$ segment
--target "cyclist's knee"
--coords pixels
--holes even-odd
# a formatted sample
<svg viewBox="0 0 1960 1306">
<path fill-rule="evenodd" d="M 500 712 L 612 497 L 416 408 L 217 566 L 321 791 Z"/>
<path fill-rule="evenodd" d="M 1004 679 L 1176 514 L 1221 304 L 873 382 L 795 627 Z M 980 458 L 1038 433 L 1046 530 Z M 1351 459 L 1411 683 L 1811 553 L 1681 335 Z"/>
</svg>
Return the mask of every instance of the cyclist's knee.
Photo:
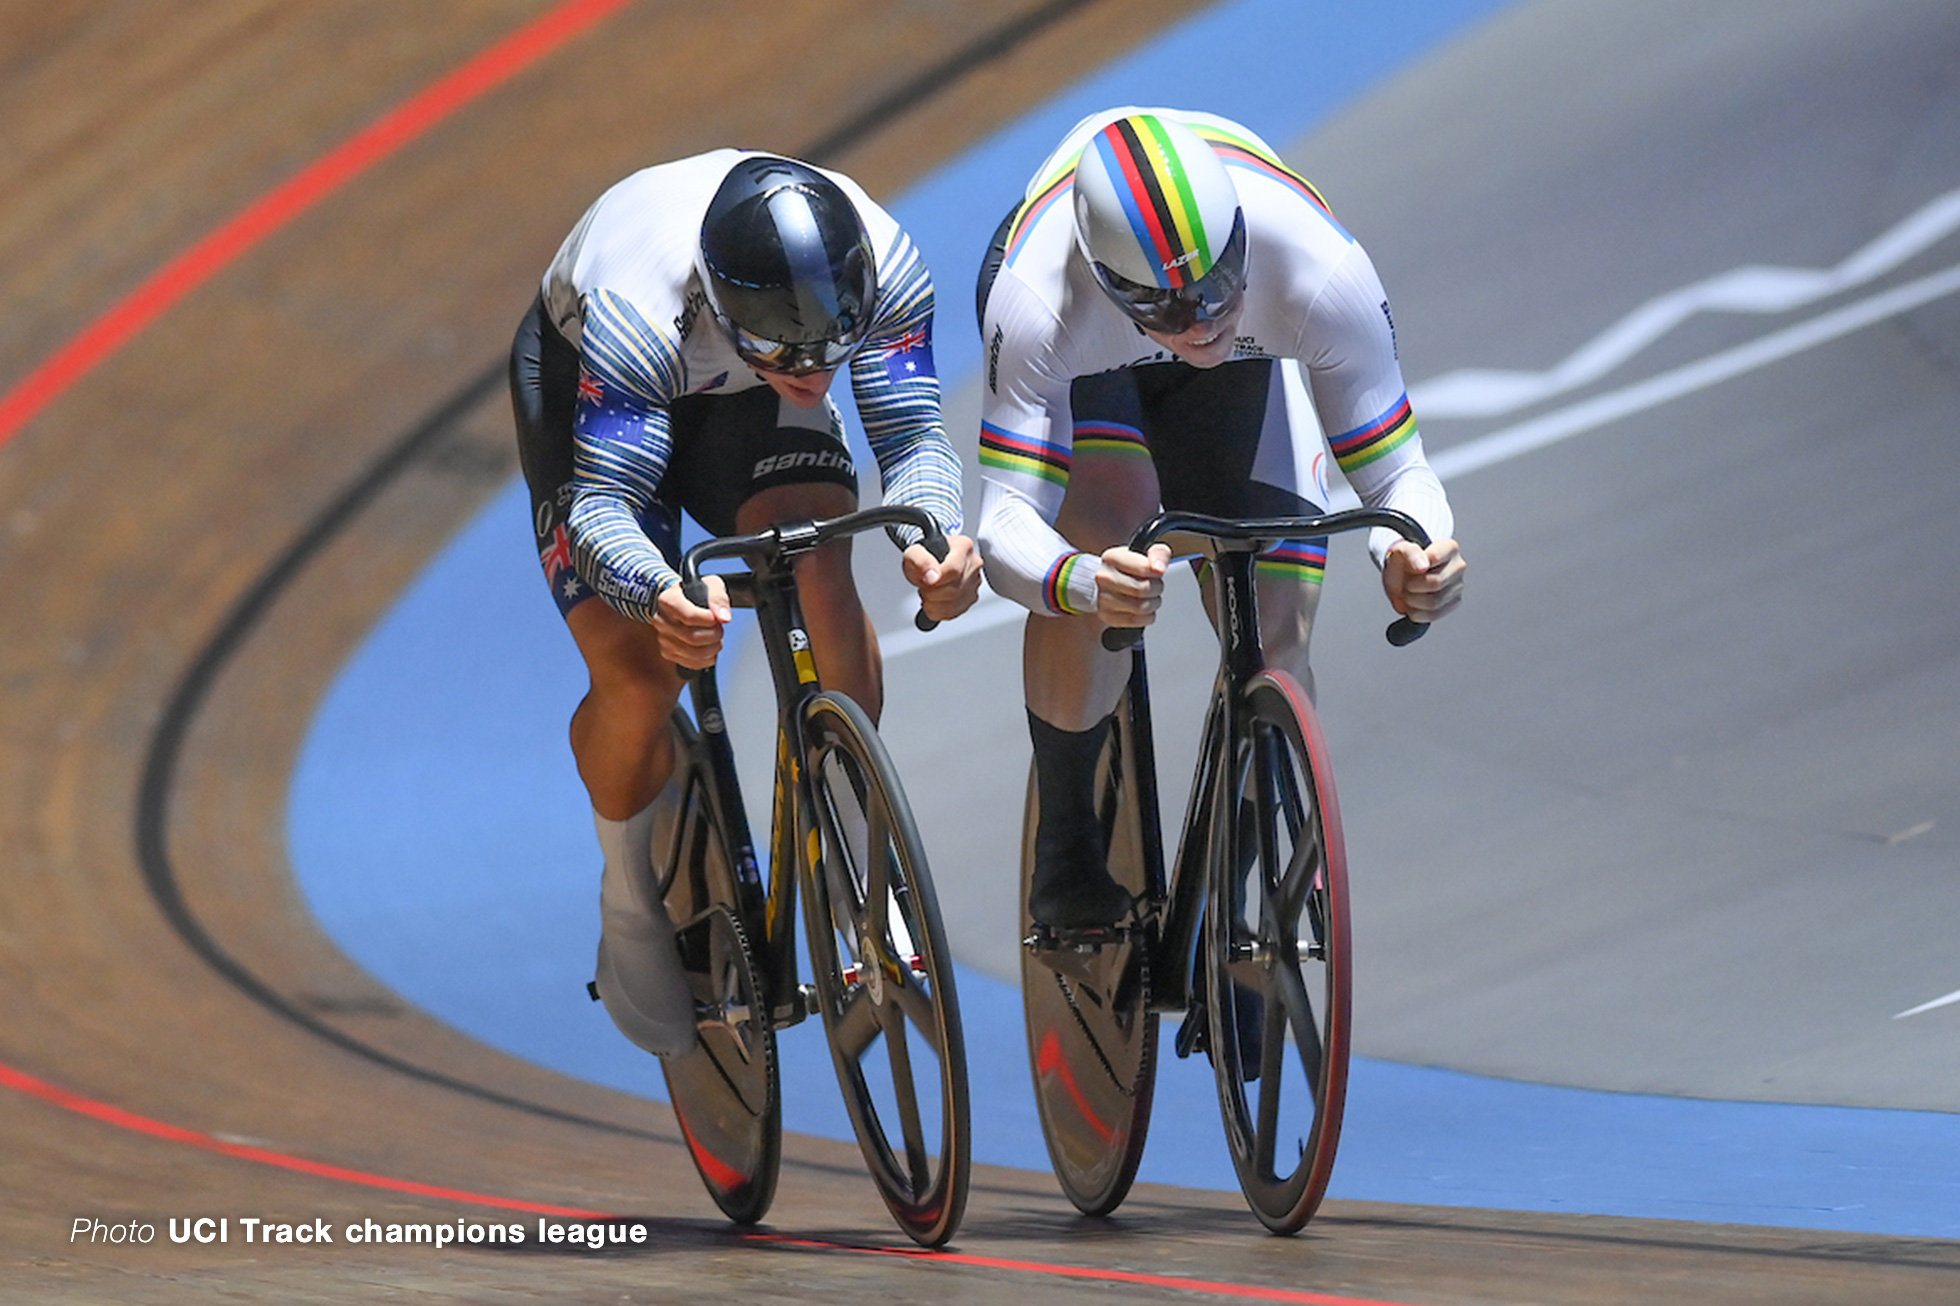
<svg viewBox="0 0 1960 1306">
<path fill-rule="evenodd" d="M 854 490 L 836 482 L 807 482 L 774 486 L 761 490 L 744 501 L 736 511 L 736 530 L 741 533 L 752 533 L 786 521 L 823 519 L 847 514 L 857 509 L 857 496 Z"/>
<path fill-rule="evenodd" d="M 1067 492 L 1056 518 L 1055 529 L 1077 549 L 1099 554 L 1111 547 L 1127 543 L 1137 529 L 1156 511 L 1160 492 L 1154 468 L 1146 458 L 1077 450 Z"/>
<path fill-rule="evenodd" d="M 660 654 L 657 637 L 651 627 L 623 616 L 595 599 L 575 608 L 567 621 L 588 671 L 594 697 L 607 704 L 617 700 L 623 705 L 657 707 L 664 703 L 668 710 L 677 703 L 682 683 L 678 670 Z"/>
<path fill-rule="evenodd" d="M 855 610 L 860 604 L 855 582 L 850 541 L 846 539 L 831 542 L 799 558 L 795 564 L 798 589 L 810 599 L 805 609 L 820 608 L 826 615 Z"/>
<path fill-rule="evenodd" d="M 610 714 L 615 713 L 652 722 L 664 722 L 678 704 L 682 683 L 677 674 L 645 673 L 636 669 L 594 678 L 588 699 Z M 672 673 L 672 664 L 661 663 L 661 668 Z"/>
</svg>

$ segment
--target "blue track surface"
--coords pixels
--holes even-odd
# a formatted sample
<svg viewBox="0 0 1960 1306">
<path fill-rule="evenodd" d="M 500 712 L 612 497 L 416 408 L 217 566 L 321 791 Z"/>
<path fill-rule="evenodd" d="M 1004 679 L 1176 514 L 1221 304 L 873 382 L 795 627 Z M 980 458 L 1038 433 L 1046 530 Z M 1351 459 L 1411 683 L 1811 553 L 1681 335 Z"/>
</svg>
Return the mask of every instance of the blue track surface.
<svg viewBox="0 0 1960 1306">
<path fill-rule="evenodd" d="M 329 691 L 294 772 L 289 818 L 292 857 L 302 890 L 323 927 L 351 957 L 406 998 L 483 1042 L 561 1071 L 631 1092 L 660 1095 L 658 1068 L 618 1036 L 582 988 L 592 973 L 599 860 L 586 801 L 565 746 L 565 723 L 585 684 L 582 668 L 537 577 L 522 487 L 513 484 L 409 588 Z M 1520 1084 L 1365 1060 L 1356 1064 L 1334 1196 L 1360 1199 L 1735 1222 L 1960 1237 L 1951 1176 L 1960 1170 L 1960 1117 L 1939 1114 L 1691 1101 Z M 890 205 L 923 249 L 941 284 L 938 363 L 950 391 L 978 365 L 979 345 L 963 293 L 996 222 L 1033 166 L 1076 119 L 1109 103 L 1186 103 L 1191 50 L 1235 50 L 1232 77 L 1208 79 L 1201 106 L 1243 120 L 1277 143 L 1293 140 L 1340 105 L 1495 8 L 1502 0 L 1413 0 L 1365 5 L 1248 0 L 1211 10 L 1017 122 Z M 1046 1169 L 1024 1058 L 1019 996 L 1009 985 L 963 971 L 960 988 L 973 1076 L 976 1151 L 986 1161 Z M 1232 1189 L 1207 1065 L 1166 1060 L 1143 1179 Z M 782 1038 L 789 1128 L 843 1139 L 850 1136 L 819 1029 L 805 1024 Z"/>
</svg>

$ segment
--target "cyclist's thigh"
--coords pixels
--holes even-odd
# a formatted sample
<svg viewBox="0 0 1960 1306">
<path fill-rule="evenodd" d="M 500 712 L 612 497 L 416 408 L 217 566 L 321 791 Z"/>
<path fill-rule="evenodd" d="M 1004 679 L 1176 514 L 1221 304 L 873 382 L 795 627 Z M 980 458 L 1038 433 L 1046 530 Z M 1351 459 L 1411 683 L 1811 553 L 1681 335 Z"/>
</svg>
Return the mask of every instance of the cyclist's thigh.
<svg viewBox="0 0 1960 1306">
<path fill-rule="evenodd" d="M 812 409 L 798 408 L 764 386 L 727 395 L 687 397 L 672 406 L 674 450 L 667 473 L 677 502 L 715 537 L 763 528 L 780 517 L 761 517 L 762 512 L 785 503 L 785 496 L 771 494 L 752 513 L 746 509 L 753 499 L 787 487 L 808 487 L 810 502 L 822 506 L 804 516 L 836 515 L 856 507 L 858 483 L 854 464 L 837 409 L 828 398 Z M 789 494 L 787 503 L 800 502 L 799 495 Z"/>
<path fill-rule="evenodd" d="M 1312 409 L 1295 367 L 1265 359 L 1249 359 L 1206 370 L 1170 363 L 1138 369 L 1144 428 L 1163 481 L 1166 508 L 1230 518 L 1318 514 L 1329 497 L 1324 478 L 1325 455 Z M 1257 570 L 1263 633 L 1270 661 L 1304 670 L 1304 658 L 1325 565 L 1327 545 L 1325 536 L 1281 542 L 1261 554 Z"/>
<path fill-rule="evenodd" d="M 840 415 L 829 399 L 808 410 L 789 403 L 765 386 L 735 394 L 684 400 L 677 410 L 675 464 L 680 476 L 681 501 L 701 525 L 715 535 L 760 531 L 779 521 L 833 517 L 854 511 L 858 502 L 857 478 Z M 840 632 L 854 633 L 863 622 L 850 565 L 849 538 L 832 542 L 798 560 L 797 577 L 806 594 L 805 614 L 814 640 L 826 644 Z"/>
<path fill-rule="evenodd" d="M 1069 484 L 1055 523 L 1057 530 L 1075 547 L 1095 554 L 1127 541 L 1156 510 L 1160 494 L 1157 469 L 1145 436 L 1135 370 L 1123 369 L 1075 379 L 1071 385 L 1072 451 Z"/>
</svg>

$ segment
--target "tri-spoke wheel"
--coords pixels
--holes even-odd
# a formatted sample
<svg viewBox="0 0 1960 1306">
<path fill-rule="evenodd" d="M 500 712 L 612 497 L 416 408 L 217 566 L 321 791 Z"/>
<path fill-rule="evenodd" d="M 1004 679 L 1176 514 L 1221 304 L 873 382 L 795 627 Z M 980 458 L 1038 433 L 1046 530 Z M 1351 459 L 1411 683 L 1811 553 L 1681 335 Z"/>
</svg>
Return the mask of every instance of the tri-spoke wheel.
<svg viewBox="0 0 1960 1306">
<path fill-rule="evenodd" d="M 1130 936 L 1092 951 L 1022 949 L 1022 992 L 1036 1102 L 1052 1168 L 1065 1194 L 1083 1213 L 1097 1217 L 1113 1211 L 1129 1192 L 1144 1150 L 1154 1089 L 1159 1020 L 1149 1001 L 1148 937 Z M 1097 799 L 1112 877 L 1140 898 L 1152 889 L 1146 867 L 1147 846 L 1137 791 L 1138 744 L 1131 729 L 1127 690 L 1096 773 Z M 1027 906 L 1039 812 L 1037 790 L 1031 770 L 1025 811 L 1020 902 L 1023 938 L 1032 928 Z"/>
<path fill-rule="evenodd" d="M 682 771 L 679 801 L 671 823 L 659 823 L 654 858 L 665 879 L 664 891 L 697 1007 L 699 1043 L 691 1053 L 661 1060 L 670 1098 L 695 1166 L 717 1206 L 731 1219 L 747 1225 L 760 1220 L 772 1201 L 780 1168 L 781 1108 L 775 1037 L 767 1005 L 759 994 L 749 942 L 739 922 L 742 899 L 736 849 L 709 782 L 700 738 L 684 714 L 675 714 L 675 728 Z"/>
<path fill-rule="evenodd" d="M 916 826 L 882 742 L 859 705 L 843 695 L 824 691 L 810 700 L 804 718 L 806 776 L 812 807 L 803 888 L 814 984 L 847 1108 L 874 1181 L 900 1227 L 923 1246 L 939 1246 L 951 1237 L 964 1211 L 971 1166 L 966 1066 L 950 954 Z"/>
<path fill-rule="evenodd" d="M 1277 1233 L 1294 1233 L 1310 1219 L 1325 1193 L 1335 1159 L 1346 1086 L 1351 998 L 1350 936 L 1344 851 L 1331 771 L 1312 707 L 1295 680 L 1281 672 L 1265 672 L 1251 680 L 1240 703 L 1241 751 L 1224 778 L 1228 818 L 1214 834 L 1214 863 L 1205 932 L 1208 1035 L 1229 1148 L 1247 1201 L 1264 1224 Z"/>
</svg>

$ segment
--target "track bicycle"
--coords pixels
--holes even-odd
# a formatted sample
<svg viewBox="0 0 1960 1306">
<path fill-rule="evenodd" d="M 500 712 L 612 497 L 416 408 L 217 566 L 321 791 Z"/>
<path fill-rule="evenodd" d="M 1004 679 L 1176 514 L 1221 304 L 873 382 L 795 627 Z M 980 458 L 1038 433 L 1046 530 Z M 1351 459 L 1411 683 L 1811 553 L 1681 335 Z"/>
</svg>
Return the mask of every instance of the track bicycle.
<svg viewBox="0 0 1960 1306">
<path fill-rule="evenodd" d="M 1175 861 L 1166 873 L 1141 628 L 1109 628 L 1102 633 L 1105 648 L 1132 651 L 1131 669 L 1096 776 L 1097 805 L 1111 874 L 1138 902 L 1129 925 L 1055 932 L 1031 923 L 1027 908 L 1039 811 L 1036 784 L 1030 775 L 1022 851 L 1023 995 L 1029 1049 L 1042 1128 L 1055 1173 L 1070 1201 L 1090 1216 L 1108 1214 L 1128 1195 L 1144 1150 L 1154 1090 L 1160 1013 L 1182 1015 L 1174 1049 L 1182 1057 L 1203 1049 L 1212 1062 L 1229 1151 L 1243 1193 L 1257 1217 L 1274 1233 L 1296 1233 L 1317 1210 L 1331 1175 L 1341 1125 L 1349 1054 L 1352 966 L 1345 852 L 1329 754 L 1310 700 L 1292 675 L 1264 666 L 1253 580 L 1255 553 L 1279 541 L 1385 525 L 1425 548 L 1429 538 L 1413 519 L 1392 510 L 1361 509 L 1318 516 L 1236 521 L 1162 512 L 1140 529 L 1129 546 L 1141 553 L 1166 535 L 1197 536 L 1211 554 L 1211 594 L 1221 655 Z M 1427 627 L 1402 617 L 1387 632 L 1398 646 L 1418 638 Z"/>
<path fill-rule="evenodd" d="M 830 541 L 881 527 L 916 526 L 935 556 L 945 557 L 946 539 L 923 511 L 893 504 L 827 520 L 782 523 L 762 532 L 704 541 L 687 552 L 680 571 L 690 602 L 707 605 L 702 566 L 722 559 L 744 559 L 751 571 L 721 573 L 732 604 L 754 607 L 779 707 L 768 873 L 757 865 L 713 668 L 690 674 L 693 715 L 674 713 L 682 788 L 670 847 L 655 850 L 655 864 L 696 999 L 698 1046 L 662 1062 L 673 1108 L 700 1177 L 720 1209 L 739 1224 L 759 1221 L 773 1198 L 780 1166 L 782 1122 L 776 1032 L 820 1012 L 850 1119 L 877 1190 L 900 1226 L 919 1244 L 934 1248 L 949 1240 L 963 1215 L 971 1168 L 967 1075 L 952 963 L 921 839 L 888 753 L 865 711 L 849 697 L 819 684 L 792 569 L 798 558 Z M 800 889 L 812 983 L 800 980 L 794 918 Z"/>
</svg>

